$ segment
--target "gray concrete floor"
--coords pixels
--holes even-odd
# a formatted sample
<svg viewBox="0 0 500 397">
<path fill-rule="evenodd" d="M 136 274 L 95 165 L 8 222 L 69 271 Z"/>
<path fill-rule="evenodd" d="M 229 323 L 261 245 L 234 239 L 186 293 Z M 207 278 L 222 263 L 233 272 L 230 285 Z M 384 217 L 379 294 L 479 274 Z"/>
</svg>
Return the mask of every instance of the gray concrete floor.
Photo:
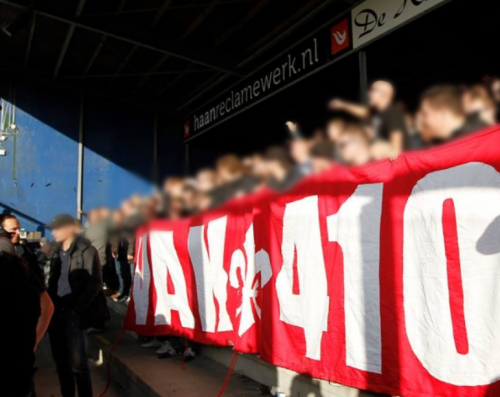
<svg viewBox="0 0 500 397">
<path fill-rule="evenodd" d="M 38 348 L 36 362 L 37 371 L 35 376 L 35 380 L 37 397 L 60 397 L 59 384 L 56 369 L 50 353 L 50 344 L 48 338 L 46 336 Z M 98 396 L 104 388 L 106 384 L 105 371 L 94 364 L 91 364 L 91 373 L 93 385 L 94 395 Z M 107 397 L 120 397 L 124 395 L 120 387 L 115 384 L 112 384 L 110 389 L 106 396 Z"/>
<path fill-rule="evenodd" d="M 138 340 L 125 333 L 113 354 L 112 368 L 113 378 L 117 382 L 125 386 L 126 392 L 130 391 L 134 397 L 141 395 L 149 397 L 216 397 L 224 382 L 228 369 L 221 364 L 200 355 L 195 360 L 182 365 L 182 358 L 178 357 L 159 360 L 155 353 L 155 349 L 143 349 Z M 268 389 L 257 383 L 243 376 L 233 373 L 224 393 L 224 397 L 253 397 L 270 396 Z M 93 336 L 93 345 L 106 351 L 118 335 L 123 319 L 122 315 L 112 310 L 112 318 L 103 333 Z M 137 386 L 138 391 L 131 391 Z M 123 396 L 129 396 L 125 392 Z"/>
</svg>

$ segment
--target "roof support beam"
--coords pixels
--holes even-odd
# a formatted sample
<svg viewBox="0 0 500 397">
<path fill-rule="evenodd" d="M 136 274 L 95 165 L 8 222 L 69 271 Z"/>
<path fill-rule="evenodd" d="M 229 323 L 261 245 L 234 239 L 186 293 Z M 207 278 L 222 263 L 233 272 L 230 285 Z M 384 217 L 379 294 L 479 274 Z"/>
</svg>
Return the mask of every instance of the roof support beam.
<svg viewBox="0 0 500 397">
<path fill-rule="evenodd" d="M 150 24 L 150 28 L 155 28 L 171 5 L 172 4 L 172 0 L 166 0 L 158 10 L 155 15 Z"/>
<path fill-rule="evenodd" d="M 121 0 L 118 8 L 114 16 L 117 17 L 122 13 L 126 5 L 127 1 L 128 0 Z"/>
<path fill-rule="evenodd" d="M 279 42 L 285 37 L 290 34 L 304 23 L 312 18 L 316 15 L 321 12 L 328 6 L 338 0 L 324 0 L 324 2 L 311 11 L 301 19 L 283 32 L 279 34 L 272 40 L 259 49 L 254 51 L 251 55 L 237 65 L 236 69 L 242 68 L 249 63 L 259 55 L 263 53 Z M 185 98 L 189 98 L 181 103 L 181 105 L 175 110 L 179 111 L 185 108 L 209 91 L 230 77 L 226 74 L 219 78 L 212 84 L 200 91 L 199 88 L 196 89 L 187 94 Z M 309 9 L 310 7 L 309 3 L 308 3 L 288 19 L 296 20 L 297 16 Z M 243 77 L 239 77 L 237 82 L 234 85 L 249 76 L 252 72 Z M 280 25 L 288 25 L 287 20 Z M 322 0 L 314 0 L 315 3 Z M 202 107 L 207 103 L 203 103 Z M 266 37 L 270 35 L 267 33 Z M 273 29 L 274 32 L 277 29 Z"/>
<path fill-rule="evenodd" d="M 126 14 L 152 13 L 157 12 L 158 8 L 144 8 L 140 9 L 123 10 L 121 13 Z M 95 13 L 90 13 L 81 16 L 86 18 L 103 17 L 108 17 L 116 14 L 113 12 L 99 12 Z M 220 4 L 225 5 L 234 5 L 242 3 L 251 2 L 255 0 L 222 0 Z M 180 4 L 171 6 L 169 9 L 183 9 L 196 8 L 196 4 L 188 3 L 186 4 Z M 208 3 L 203 3 L 202 6 L 208 5 Z M 127 0 L 121 0 L 126 1 Z"/>
<path fill-rule="evenodd" d="M 269 42 L 273 37 L 275 37 L 284 31 L 298 19 L 303 15 L 308 12 L 315 9 L 315 8 L 319 3 L 324 2 L 325 4 L 330 2 L 323 0 L 312 0 L 307 2 L 305 6 L 301 8 L 290 17 L 278 25 L 267 34 L 261 38 L 250 47 L 247 51 L 248 53 L 252 53 L 256 50 L 261 48 L 265 44 Z"/>
<path fill-rule="evenodd" d="M 88 74 L 88 73 L 92 67 L 100 53 L 107 39 L 107 35 L 103 34 L 96 47 L 84 71 L 84 75 Z M 121 0 L 117 10 L 113 14 L 115 18 L 119 17 L 119 16 L 122 12 L 126 6 L 127 0 Z"/>
<path fill-rule="evenodd" d="M 258 13 L 264 9 L 266 5 L 270 3 L 271 0 L 261 0 L 251 8 L 242 19 L 238 21 L 235 25 L 224 32 L 221 37 L 217 37 L 216 42 L 216 46 L 220 46 L 231 37 L 240 29 L 247 23 L 255 17 Z M 159 96 L 161 96 L 169 89 L 180 81 L 189 72 L 190 66 L 180 75 L 170 82 L 159 91 Z"/>
<path fill-rule="evenodd" d="M 102 36 L 99 42 L 91 56 L 91 57 L 87 63 L 87 64 L 84 71 L 84 75 L 87 75 L 90 70 L 95 62 L 101 51 L 106 41 L 107 37 L 106 35 L 102 35 Z"/>
<path fill-rule="evenodd" d="M 52 76 L 54 79 L 57 78 L 59 71 L 68 49 L 76 27 L 75 24 L 70 24 L 57 61 L 55 69 Z M 78 18 L 81 14 L 85 5 L 86 0 L 79 0 L 75 14 L 75 18 Z"/>
<path fill-rule="evenodd" d="M 95 74 L 69 75 L 60 77 L 61 80 L 78 80 L 101 79 L 111 78 L 109 77 L 124 78 L 142 76 L 172 75 L 180 74 L 185 72 L 185 70 L 168 70 L 166 71 L 146 72 L 124 73 L 118 75 L 112 74 Z M 211 69 L 191 69 L 186 73 L 204 73 L 213 72 Z"/>
<path fill-rule="evenodd" d="M 132 44 L 136 44 L 140 47 L 156 52 L 169 55 L 176 58 L 215 70 L 234 75 L 240 76 L 240 74 L 226 68 L 211 64 L 186 56 L 142 42 L 97 28 L 93 27 L 89 25 L 44 11 L 38 10 L 38 15 L 69 24 L 73 24 L 79 28 L 101 34 L 106 34 L 108 37 Z M 0 0 L 0 4 L 8 5 L 20 9 L 29 9 L 28 7 L 21 5 L 10 0 Z"/>
<path fill-rule="evenodd" d="M 223 33 L 216 44 L 218 46 L 222 45 L 225 42 L 231 37 L 247 23 L 250 21 L 259 13 L 269 4 L 271 0 L 261 0 L 251 8 L 245 15 L 245 16 L 241 19 L 234 25 Z"/>
<path fill-rule="evenodd" d="M 4 59 L 0 65 L 0 72 L 6 72 L 24 79 L 29 78 L 56 86 L 77 90 L 78 92 L 82 92 L 82 87 L 62 82 L 60 79 L 54 80 L 49 77 L 51 76 L 44 76 L 40 75 L 40 71 L 32 68 L 25 67 L 21 64 L 17 63 L 12 63 Z M 150 109 L 150 108 L 155 105 L 150 102 L 140 101 L 136 99 L 118 95 L 112 92 L 100 91 L 89 89 L 86 86 L 84 92 L 118 101 L 119 102 L 126 103 Z"/>
<path fill-rule="evenodd" d="M 190 24 L 182 35 L 182 39 L 189 37 L 200 25 L 216 7 L 222 0 L 212 0 L 201 12 L 199 16 Z M 150 70 L 150 72 L 155 72 L 160 69 L 163 64 L 168 60 L 168 56 L 161 58 Z M 147 75 L 135 86 L 135 91 L 139 90 L 147 81 L 149 77 Z M 170 85 L 178 80 L 182 75 L 181 73 L 174 81 L 169 83 L 165 88 L 160 91 L 160 94 L 170 87 Z M 188 66 L 187 70 L 193 68 L 192 64 Z M 197 1 L 194 1 L 195 6 Z"/>
<path fill-rule="evenodd" d="M 36 26 L 37 14 L 36 10 L 33 14 L 29 34 L 26 50 L 24 60 L 24 64 L 27 65 L 31 52 L 32 44 L 34 36 Z"/>
<path fill-rule="evenodd" d="M 219 41 L 217 35 L 210 25 L 207 20 L 208 16 L 221 2 L 221 0 L 213 0 L 202 10 L 200 6 L 196 0 L 193 0 L 193 4 L 199 8 L 200 14 L 188 27 L 182 36 L 183 39 L 191 35 L 202 22 L 206 22 L 208 26 L 214 35 L 217 43 Z M 159 91 L 159 96 L 163 95 L 168 89 L 179 82 L 194 66 L 193 63 L 187 67 L 183 73 L 179 74 L 175 79 L 171 81 Z M 137 85 L 136 90 L 142 87 L 145 81 L 142 81 Z"/>
<path fill-rule="evenodd" d="M 165 0 L 162 5 L 157 11 L 150 24 L 150 29 L 154 29 L 160 21 L 163 16 L 170 6 L 174 0 Z M 115 73 L 117 76 L 130 61 L 133 56 L 137 51 L 139 47 L 138 44 L 134 44 L 134 45 L 116 70 Z M 168 54 L 164 54 L 162 58 L 168 57 Z"/>
</svg>

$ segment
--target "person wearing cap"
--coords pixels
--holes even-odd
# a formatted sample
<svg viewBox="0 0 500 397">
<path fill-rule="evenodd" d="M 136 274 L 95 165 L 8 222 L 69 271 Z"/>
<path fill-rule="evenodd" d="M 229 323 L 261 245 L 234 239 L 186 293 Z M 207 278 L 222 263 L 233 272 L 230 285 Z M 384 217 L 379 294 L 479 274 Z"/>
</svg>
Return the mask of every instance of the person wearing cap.
<svg viewBox="0 0 500 397">
<path fill-rule="evenodd" d="M 56 310 L 49 331 L 52 355 L 56 365 L 60 383 L 62 397 L 74 397 L 78 391 L 78 397 L 92 397 L 92 387 L 87 354 L 87 336 L 86 329 L 93 325 L 91 323 L 97 311 L 95 304 L 99 298 L 105 299 L 102 293 L 102 272 L 98 253 L 88 240 L 76 234 L 76 228 L 74 218 L 67 214 L 60 214 L 53 219 L 48 226 L 52 231 L 54 242 L 48 255 L 50 263 L 50 272 L 48 284 L 48 291 L 54 302 Z"/>
</svg>

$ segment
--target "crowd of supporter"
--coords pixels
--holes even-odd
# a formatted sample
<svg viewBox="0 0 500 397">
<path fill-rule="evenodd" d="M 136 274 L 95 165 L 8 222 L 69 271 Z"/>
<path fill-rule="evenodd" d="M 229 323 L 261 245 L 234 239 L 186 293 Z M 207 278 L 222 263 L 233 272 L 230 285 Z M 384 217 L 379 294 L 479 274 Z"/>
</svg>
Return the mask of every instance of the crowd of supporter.
<svg viewBox="0 0 500 397">
<path fill-rule="evenodd" d="M 367 92 L 367 104 L 357 104 L 335 99 L 326 104 L 331 116 L 322 129 L 306 135 L 295 122 L 286 122 L 289 133 L 289 140 L 283 146 L 272 146 L 242 158 L 231 154 L 220 157 L 212 168 L 205 168 L 188 177 L 168 177 L 159 192 L 147 197 L 134 195 L 124 200 L 119 208 L 111 209 L 102 207 L 79 211 L 82 223 L 65 214 L 55 217 L 50 225 L 54 241 L 44 238 L 34 250 L 20 238 L 21 226 L 15 216 L 3 214 L 0 224 L 0 271 L 12 280 L 3 291 L 7 298 L 17 290 L 23 291 L 23 317 L 16 310 L 8 315 L 26 332 L 17 335 L 30 343 L 22 358 L 17 351 L 6 354 L 16 354 L 24 385 L 32 384 L 33 352 L 51 323 L 50 330 L 53 356 L 57 364 L 62 389 L 69 395 L 77 388 L 80 396 L 92 395 L 86 352 L 82 348 L 85 335 L 79 332 L 82 323 L 88 328 L 103 328 L 107 309 L 95 303 L 103 293 L 124 304 L 129 302 L 134 263 L 136 230 L 141 226 L 157 218 L 176 220 L 213 208 L 266 187 L 281 192 L 291 189 L 304 177 L 327 170 L 335 164 L 347 166 L 360 166 L 375 160 L 386 159 L 396 161 L 401 152 L 432 147 L 481 130 L 496 123 L 500 115 L 500 78 L 488 78 L 483 82 L 468 87 L 447 85 L 431 87 L 423 92 L 416 112 L 410 112 L 405 105 L 397 100 L 396 86 L 387 81 L 375 81 Z M 158 355 L 162 358 L 184 353 L 186 360 L 195 356 L 188 342 L 166 337 L 146 340 L 143 347 L 158 347 Z M 92 313 L 103 314 L 87 322 L 90 307 Z M 72 262 L 76 260 L 78 269 L 73 273 Z M 25 389 L 13 392 L 29 392 L 29 385 Z M 72 333 L 68 336 L 68 326 Z"/>
</svg>

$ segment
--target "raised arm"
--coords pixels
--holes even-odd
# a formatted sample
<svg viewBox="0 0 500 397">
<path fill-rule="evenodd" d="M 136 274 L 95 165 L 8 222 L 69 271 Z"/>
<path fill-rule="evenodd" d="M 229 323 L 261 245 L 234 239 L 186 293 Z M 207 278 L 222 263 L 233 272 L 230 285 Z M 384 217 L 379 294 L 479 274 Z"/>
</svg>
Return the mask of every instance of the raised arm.
<svg viewBox="0 0 500 397">
<path fill-rule="evenodd" d="M 328 105 L 329 109 L 334 110 L 340 111 L 344 111 L 356 117 L 361 119 L 365 119 L 369 117 L 369 109 L 365 106 L 357 104 L 346 102 L 342 100 L 338 99 L 333 99 L 335 100 L 330 101 Z"/>
</svg>

